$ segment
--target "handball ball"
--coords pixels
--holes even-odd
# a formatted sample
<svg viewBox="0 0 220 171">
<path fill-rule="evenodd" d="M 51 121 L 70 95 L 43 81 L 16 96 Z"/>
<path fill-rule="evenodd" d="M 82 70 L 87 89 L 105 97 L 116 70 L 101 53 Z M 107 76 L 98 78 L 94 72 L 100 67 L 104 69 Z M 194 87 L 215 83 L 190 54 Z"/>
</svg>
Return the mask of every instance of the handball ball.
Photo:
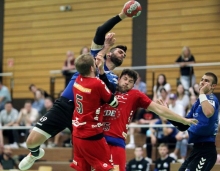
<svg viewBox="0 0 220 171">
<path fill-rule="evenodd" d="M 126 2 L 123 9 L 124 13 L 129 17 L 136 17 L 140 15 L 141 13 L 142 8 L 141 7 L 140 3 L 134 0 L 129 0 L 131 1 Z"/>
</svg>

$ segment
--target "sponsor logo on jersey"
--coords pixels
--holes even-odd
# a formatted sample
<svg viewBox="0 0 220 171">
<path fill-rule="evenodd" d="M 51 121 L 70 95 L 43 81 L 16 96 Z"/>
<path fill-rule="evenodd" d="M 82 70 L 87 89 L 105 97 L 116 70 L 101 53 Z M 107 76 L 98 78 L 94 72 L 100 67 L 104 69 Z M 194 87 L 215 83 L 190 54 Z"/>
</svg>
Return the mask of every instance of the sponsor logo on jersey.
<svg viewBox="0 0 220 171">
<path fill-rule="evenodd" d="M 127 98 L 122 95 L 116 95 L 116 98 L 119 100 L 127 100 Z"/>
<path fill-rule="evenodd" d="M 104 116 L 108 116 L 115 117 L 116 111 L 117 110 L 104 110 Z"/>
<path fill-rule="evenodd" d="M 195 118 L 198 117 L 198 113 L 193 113 L 193 117 Z"/>
<path fill-rule="evenodd" d="M 79 122 L 79 119 L 77 117 L 76 120 L 72 120 L 72 124 L 76 127 L 81 126 L 86 124 L 86 122 Z"/>
<path fill-rule="evenodd" d="M 43 116 L 40 118 L 40 122 L 43 122 L 47 120 L 47 117 Z"/>
<path fill-rule="evenodd" d="M 95 125 L 91 125 L 92 128 L 98 128 L 103 126 L 103 124 L 102 123 L 98 123 Z"/>
<path fill-rule="evenodd" d="M 74 87 L 82 92 L 90 94 L 91 93 L 91 89 L 87 88 L 84 87 L 80 85 L 75 82 L 74 85 Z"/>
</svg>

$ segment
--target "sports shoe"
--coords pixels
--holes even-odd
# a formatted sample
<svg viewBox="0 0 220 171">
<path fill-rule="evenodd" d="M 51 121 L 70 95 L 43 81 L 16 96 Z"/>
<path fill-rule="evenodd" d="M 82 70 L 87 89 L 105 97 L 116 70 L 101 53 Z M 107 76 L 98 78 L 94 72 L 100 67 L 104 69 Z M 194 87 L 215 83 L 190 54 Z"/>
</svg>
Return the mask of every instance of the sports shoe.
<svg viewBox="0 0 220 171">
<path fill-rule="evenodd" d="M 20 162 L 18 167 L 19 167 L 20 170 L 27 170 L 33 165 L 35 161 L 43 157 L 45 153 L 45 151 L 41 148 L 39 149 L 40 153 L 39 151 L 39 156 L 35 157 L 36 156 L 31 155 L 31 153 L 30 153 Z"/>
<path fill-rule="evenodd" d="M 126 145 L 126 148 L 129 149 L 134 149 L 135 148 L 135 144 L 131 143 L 130 143 Z"/>
<path fill-rule="evenodd" d="M 175 153 L 170 153 L 169 156 L 175 159 L 176 161 L 177 159 L 177 157 Z"/>
<path fill-rule="evenodd" d="M 183 159 L 177 159 L 177 162 L 182 163 L 186 160 Z"/>
<path fill-rule="evenodd" d="M 23 148 L 24 148 L 28 149 L 27 148 L 26 142 L 22 142 L 24 143 L 20 143 L 19 146 Z"/>
<path fill-rule="evenodd" d="M 9 144 L 9 147 L 13 149 L 18 149 L 19 147 L 17 143 L 15 141 L 13 144 Z"/>
</svg>

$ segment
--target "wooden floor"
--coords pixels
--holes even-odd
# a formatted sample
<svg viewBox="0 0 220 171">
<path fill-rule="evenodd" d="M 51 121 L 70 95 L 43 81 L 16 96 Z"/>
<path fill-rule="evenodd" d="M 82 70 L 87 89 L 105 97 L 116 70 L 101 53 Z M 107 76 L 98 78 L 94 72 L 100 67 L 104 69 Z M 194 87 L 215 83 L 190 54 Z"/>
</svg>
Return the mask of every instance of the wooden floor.
<svg viewBox="0 0 220 171">
<path fill-rule="evenodd" d="M 31 169 L 33 170 L 37 170 L 39 166 L 51 166 L 53 167 L 53 171 L 73 171 L 73 169 L 69 167 L 70 161 L 72 158 L 72 148 L 65 148 L 59 147 L 61 148 L 45 148 L 45 152 L 46 152 L 44 157 L 35 163 Z M 13 149 L 13 154 L 16 155 L 25 155 L 29 153 L 30 152 L 26 149 L 21 148 L 19 149 Z M 143 145 L 145 142 L 145 137 L 139 134 L 136 134 L 135 136 L 136 144 Z M 134 158 L 134 150 L 132 149 L 126 149 L 126 157 L 127 161 L 132 160 L 130 159 Z M 218 134 L 216 141 L 218 154 L 219 152 L 220 154 L 220 135 Z M 171 171 L 177 171 L 180 166 L 180 164 L 173 164 L 171 167 Z M 157 154 L 157 150 L 156 147 L 154 147 L 153 152 L 153 160 L 155 160 Z M 220 165 L 216 165 L 212 170 L 213 171 L 220 171 Z M 151 166 L 151 171 L 155 170 L 154 169 L 154 165 Z M 144 152 L 145 154 L 145 150 L 144 148 Z"/>
</svg>

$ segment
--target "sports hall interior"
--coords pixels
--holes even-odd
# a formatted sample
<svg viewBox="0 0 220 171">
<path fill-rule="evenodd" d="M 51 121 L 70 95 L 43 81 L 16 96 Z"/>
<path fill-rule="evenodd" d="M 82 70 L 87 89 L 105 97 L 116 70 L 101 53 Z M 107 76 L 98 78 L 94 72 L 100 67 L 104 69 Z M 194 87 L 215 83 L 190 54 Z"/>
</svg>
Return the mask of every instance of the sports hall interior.
<svg viewBox="0 0 220 171">
<path fill-rule="evenodd" d="M 63 90 L 65 82 L 64 77 L 58 72 L 52 72 L 55 70 L 61 70 L 65 57 L 66 50 L 73 50 L 76 58 L 78 56 L 81 48 L 85 46 L 90 46 L 97 27 L 103 23 L 109 18 L 118 14 L 126 0 L 120 0 L 24 0 L 1 0 L 0 5 L 0 20 L 2 25 L 0 29 L 0 72 L 5 73 L 13 73 L 9 76 L 2 76 L 2 83 L 11 90 L 14 108 L 21 109 L 25 100 L 29 99 L 33 99 L 33 94 L 29 91 L 28 86 L 32 83 L 52 94 L 57 97 L 59 92 Z M 128 47 L 127 54 L 122 66 L 123 67 L 167 65 L 173 65 L 177 57 L 180 55 L 182 47 L 189 46 L 197 62 L 205 65 L 194 67 L 196 82 L 199 83 L 200 79 L 204 73 L 209 71 L 214 73 L 220 78 L 220 60 L 220 0 L 138 0 L 142 6 L 142 12 L 140 16 L 134 19 L 128 18 L 115 26 L 112 30 L 116 35 L 116 44 L 123 44 Z M 58 147 L 54 148 L 46 149 L 46 154 L 41 161 L 35 163 L 31 170 L 37 171 L 40 166 L 51 166 L 53 171 L 70 171 L 69 162 L 72 156 L 71 148 Z M 170 84 L 172 88 L 172 92 L 176 92 L 176 87 L 177 79 L 180 75 L 179 71 L 179 67 L 171 68 L 166 68 L 161 67 L 137 70 L 140 74 L 143 80 L 147 85 L 147 95 L 152 98 L 153 86 L 158 75 L 162 73 L 167 76 L 167 80 Z M 142 145 L 145 143 L 145 138 L 137 132 L 135 135 L 135 141 Z M 24 154 L 28 154 L 28 149 L 20 148 L 12 150 L 14 155 Z M 128 161 L 134 157 L 134 149 L 126 149 Z M 71 5 L 71 11 L 60 11 L 60 6 Z M 220 135 L 217 134 L 216 142 L 218 153 L 220 153 Z M 216 86 L 215 92 L 220 98 L 220 86 Z M 153 158 L 157 158 L 157 147 L 153 148 Z M 174 164 L 171 168 L 172 171 L 176 171 L 180 164 Z M 220 171 L 220 165 L 216 164 L 212 171 Z M 120 74 L 121 69 L 114 72 Z M 153 164 L 150 169 L 153 170 Z"/>
</svg>

